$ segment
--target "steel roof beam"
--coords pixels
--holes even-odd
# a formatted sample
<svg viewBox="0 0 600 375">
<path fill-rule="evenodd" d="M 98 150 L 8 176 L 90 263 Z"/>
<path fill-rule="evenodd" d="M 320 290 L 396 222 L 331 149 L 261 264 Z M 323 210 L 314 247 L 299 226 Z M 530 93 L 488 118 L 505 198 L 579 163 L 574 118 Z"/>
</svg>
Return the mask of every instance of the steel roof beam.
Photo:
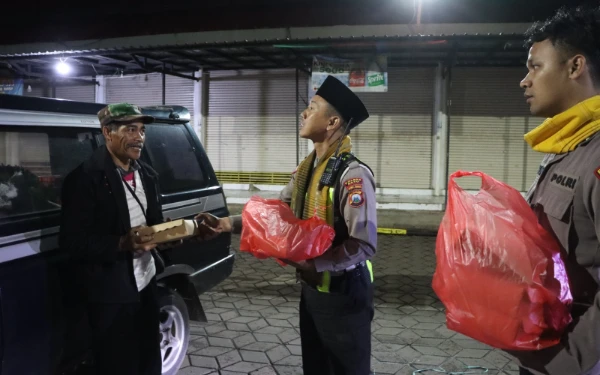
<svg viewBox="0 0 600 375">
<path fill-rule="evenodd" d="M 234 62 L 238 64 L 242 65 L 242 68 L 249 67 L 253 69 L 261 69 L 261 67 L 259 67 L 252 62 L 249 61 L 245 61 L 226 53 L 219 50 L 212 48 L 208 48 L 210 49 L 205 49 L 205 51 L 212 54 Z"/>
<path fill-rule="evenodd" d="M 74 82 L 88 84 L 92 84 L 96 85 L 100 83 L 95 79 L 89 80 L 79 78 L 63 77 L 59 77 L 52 75 L 36 72 L 31 70 L 31 66 L 25 69 L 17 64 L 11 64 L 10 67 L 17 73 L 23 76 L 38 78 L 44 79 L 50 82 L 58 78 L 62 80 L 66 80 Z"/>
<path fill-rule="evenodd" d="M 198 81 L 202 78 L 200 77 L 195 77 L 193 73 L 190 77 L 190 75 L 185 75 L 166 68 L 164 64 L 162 68 L 151 67 L 147 66 L 147 63 L 140 60 L 138 56 L 134 55 L 131 55 L 136 62 L 139 66 L 139 67 L 148 72 L 161 73 L 187 79 Z"/>
<path fill-rule="evenodd" d="M 167 63 L 171 65 L 173 66 L 171 67 L 177 66 L 189 71 L 196 71 L 200 69 L 202 67 L 189 65 L 187 64 L 175 63 L 167 61 L 165 61 L 158 57 L 150 56 L 146 54 L 144 54 L 136 53 L 131 56 L 135 55 L 143 58 L 147 60 L 155 61 L 159 64 L 156 65 L 163 64 Z"/>
<path fill-rule="evenodd" d="M 279 67 L 283 68 L 287 68 L 286 67 L 282 62 L 275 59 L 253 48 L 244 48 L 249 52 L 257 56 L 264 60 L 272 63 Z"/>
<path fill-rule="evenodd" d="M 185 51 L 169 51 L 170 54 L 183 58 L 185 58 L 193 61 L 199 64 L 204 68 L 206 66 L 210 66 L 218 68 L 224 68 L 223 66 L 217 63 L 212 62 L 208 62 L 200 57 Z"/>
</svg>

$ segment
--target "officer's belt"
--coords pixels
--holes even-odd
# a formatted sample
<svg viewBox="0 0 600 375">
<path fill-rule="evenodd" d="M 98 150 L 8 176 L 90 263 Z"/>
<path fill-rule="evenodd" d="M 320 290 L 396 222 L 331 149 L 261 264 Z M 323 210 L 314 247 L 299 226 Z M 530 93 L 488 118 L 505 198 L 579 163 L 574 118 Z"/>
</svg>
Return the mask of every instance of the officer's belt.
<svg viewBox="0 0 600 375">
<path fill-rule="evenodd" d="M 329 274 L 333 277 L 342 276 L 346 273 L 355 269 L 362 266 L 366 266 L 367 265 L 365 261 L 355 264 L 343 270 L 339 271 L 329 271 Z"/>
<path fill-rule="evenodd" d="M 299 271 L 298 276 L 299 280 L 311 287 L 316 289 L 320 292 L 329 293 L 331 285 L 332 278 L 342 277 L 351 273 L 361 267 L 368 269 L 371 283 L 374 279 L 371 260 L 368 260 L 351 266 L 342 271 L 325 271 L 322 273 Z"/>
</svg>

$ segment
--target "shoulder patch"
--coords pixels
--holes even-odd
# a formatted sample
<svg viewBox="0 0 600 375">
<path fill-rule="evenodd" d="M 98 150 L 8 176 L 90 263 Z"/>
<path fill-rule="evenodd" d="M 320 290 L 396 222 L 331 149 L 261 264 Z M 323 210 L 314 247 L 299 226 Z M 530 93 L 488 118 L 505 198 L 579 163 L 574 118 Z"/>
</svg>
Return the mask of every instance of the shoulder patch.
<svg viewBox="0 0 600 375">
<path fill-rule="evenodd" d="M 348 204 L 352 207 L 360 207 L 364 204 L 363 183 L 363 178 L 350 178 L 343 182 L 344 187 L 348 190 Z"/>
<path fill-rule="evenodd" d="M 594 172 L 594 174 L 599 180 L 600 178 L 600 166 L 596 168 Z"/>
<path fill-rule="evenodd" d="M 351 191 L 348 196 L 348 202 L 351 207 L 355 207 L 355 208 L 363 206 L 364 202 L 364 198 L 362 190 L 354 190 L 356 191 Z"/>
<path fill-rule="evenodd" d="M 363 179 L 361 178 L 350 178 L 343 182 L 345 188 L 350 192 L 357 190 L 362 191 L 363 183 Z"/>
</svg>

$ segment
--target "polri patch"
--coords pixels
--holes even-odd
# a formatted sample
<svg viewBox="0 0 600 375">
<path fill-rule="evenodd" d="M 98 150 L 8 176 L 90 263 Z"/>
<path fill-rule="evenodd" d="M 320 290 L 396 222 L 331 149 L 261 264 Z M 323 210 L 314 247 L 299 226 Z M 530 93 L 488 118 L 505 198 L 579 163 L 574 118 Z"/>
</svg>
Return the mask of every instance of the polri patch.
<svg viewBox="0 0 600 375">
<path fill-rule="evenodd" d="M 570 176 L 566 174 L 558 172 L 559 173 L 553 173 L 550 179 L 551 184 L 564 190 L 573 191 L 575 188 L 578 179 L 576 177 Z"/>
<path fill-rule="evenodd" d="M 345 188 L 350 192 L 354 191 L 355 190 L 361 191 L 362 190 L 363 180 L 362 178 L 351 178 L 347 180 L 344 183 Z"/>
<path fill-rule="evenodd" d="M 594 174 L 599 180 L 600 178 L 600 166 L 596 168 L 594 172 Z"/>
<path fill-rule="evenodd" d="M 349 205 L 356 208 L 361 207 L 364 203 L 364 198 L 362 190 L 354 190 L 349 193 L 348 197 Z"/>
</svg>

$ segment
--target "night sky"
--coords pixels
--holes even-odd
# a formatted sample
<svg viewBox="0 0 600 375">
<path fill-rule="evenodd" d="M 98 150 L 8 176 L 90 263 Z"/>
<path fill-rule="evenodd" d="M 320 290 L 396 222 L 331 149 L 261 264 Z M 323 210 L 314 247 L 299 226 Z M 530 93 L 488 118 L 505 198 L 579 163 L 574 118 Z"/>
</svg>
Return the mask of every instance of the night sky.
<svg viewBox="0 0 600 375">
<path fill-rule="evenodd" d="M 131 1 L 122 1 L 118 8 L 101 2 L 85 2 L 85 9 L 80 2 L 73 4 L 36 0 L 3 8 L 3 20 L 0 24 L 0 44 L 9 44 L 107 38 L 125 36 L 215 30 L 278 27 L 321 26 L 336 24 L 403 24 L 416 21 L 415 0 L 271 0 L 169 1 L 167 5 L 153 5 L 149 2 Z M 566 4 L 578 4 L 591 2 L 584 0 L 557 1 L 553 0 L 423 0 L 421 23 L 487 23 L 528 22 L 548 17 L 559 7 Z M 37 4 L 37 13 L 31 12 Z"/>
</svg>

